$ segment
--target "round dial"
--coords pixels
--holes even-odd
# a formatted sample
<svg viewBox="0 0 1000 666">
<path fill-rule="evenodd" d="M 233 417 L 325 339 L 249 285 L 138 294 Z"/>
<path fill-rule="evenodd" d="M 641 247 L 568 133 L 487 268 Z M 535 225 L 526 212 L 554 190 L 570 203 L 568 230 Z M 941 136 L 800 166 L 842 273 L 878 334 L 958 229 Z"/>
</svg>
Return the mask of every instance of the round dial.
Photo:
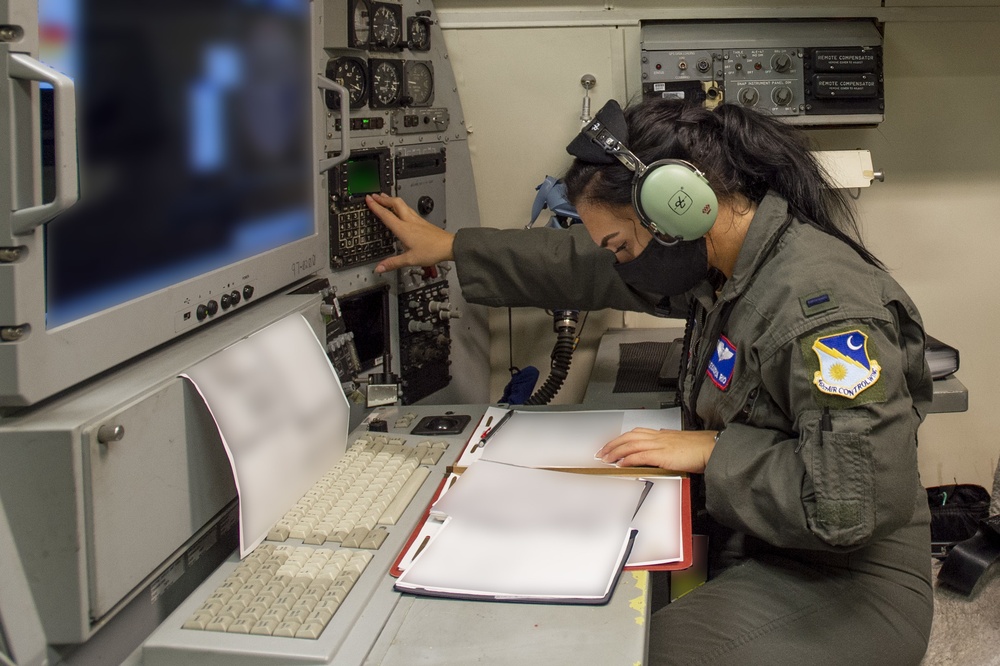
<svg viewBox="0 0 1000 666">
<path fill-rule="evenodd" d="M 396 104 L 401 94 L 402 80 L 399 70 L 390 61 L 382 60 L 372 65 L 372 79 L 371 104 L 375 107 L 389 107 Z"/>
<path fill-rule="evenodd" d="M 371 29 L 372 43 L 388 47 L 396 46 L 399 43 L 401 35 L 401 28 L 399 19 L 391 7 L 385 6 L 379 6 L 374 10 L 371 20 Z"/>
<path fill-rule="evenodd" d="M 424 106 L 430 104 L 433 96 L 434 87 L 433 74 L 429 65 L 424 62 L 408 62 L 406 72 L 406 92 L 410 100 L 410 104 L 414 106 Z"/>
<path fill-rule="evenodd" d="M 364 47 L 368 45 L 370 40 L 370 27 L 371 9 L 369 0 L 354 0 L 351 14 L 352 42 L 354 47 Z"/>
<path fill-rule="evenodd" d="M 409 47 L 412 50 L 427 51 L 430 47 L 430 30 L 428 21 L 418 17 L 409 19 L 409 37 L 408 35 Z"/>
<path fill-rule="evenodd" d="M 367 101 L 368 93 L 368 76 L 364 62 L 355 58 L 343 58 L 332 61 L 328 69 L 328 77 L 347 88 L 349 92 L 350 104 L 351 108 L 358 108 L 364 106 Z"/>
</svg>

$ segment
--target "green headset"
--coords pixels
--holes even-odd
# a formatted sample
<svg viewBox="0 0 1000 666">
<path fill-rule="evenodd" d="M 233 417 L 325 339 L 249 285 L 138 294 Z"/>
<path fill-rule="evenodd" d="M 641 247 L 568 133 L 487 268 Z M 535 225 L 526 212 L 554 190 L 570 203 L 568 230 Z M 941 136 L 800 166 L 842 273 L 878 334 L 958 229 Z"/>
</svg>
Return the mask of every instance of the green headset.
<svg viewBox="0 0 1000 666">
<path fill-rule="evenodd" d="M 609 164 L 619 161 L 633 173 L 631 196 L 642 225 L 650 231 L 659 242 L 666 244 L 695 240 L 705 235 L 714 223 L 718 212 L 718 199 L 703 173 L 687 161 L 675 159 L 660 159 L 647 166 L 626 147 L 628 131 L 623 111 L 617 101 L 610 99 L 567 148 L 569 153 L 586 162 Z"/>
</svg>

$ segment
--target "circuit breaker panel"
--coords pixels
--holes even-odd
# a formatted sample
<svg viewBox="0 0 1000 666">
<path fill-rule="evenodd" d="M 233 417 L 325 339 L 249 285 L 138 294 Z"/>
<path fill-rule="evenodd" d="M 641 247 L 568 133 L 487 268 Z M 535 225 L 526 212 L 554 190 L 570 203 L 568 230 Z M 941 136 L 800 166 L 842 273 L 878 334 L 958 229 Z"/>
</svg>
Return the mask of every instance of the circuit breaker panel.
<svg viewBox="0 0 1000 666">
<path fill-rule="evenodd" d="M 328 0 L 324 4 L 322 57 L 325 77 L 347 88 L 349 117 L 342 117 L 340 95 L 332 91 L 325 92 L 327 158 L 348 151 L 348 158 L 328 171 L 325 205 L 330 240 L 331 296 L 327 298 L 328 347 L 342 380 L 364 391 L 365 385 L 398 383 L 401 403 L 488 401 L 488 329 L 485 312 L 463 302 L 459 287 L 450 285 L 451 264 L 417 267 L 384 274 L 374 273 L 377 262 L 398 252 L 396 239 L 364 203 L 366 195 L 378 192 L 400 197 L 425 220 L 450 231 L 477 225 L 479 218 L 463 113 L 434 8 L 425 0 Z"/>
<path fill-rule="evenodd" d="M 650 22 L 642 25 L 641 73 L 643 96 L 687 99 L 713 108 L 726 102 L 751 107 L 798 125 L 873 125 L 884 120 L 882 36 L 874 21 L 866 20 L 753 22 Z"/>
</svg>

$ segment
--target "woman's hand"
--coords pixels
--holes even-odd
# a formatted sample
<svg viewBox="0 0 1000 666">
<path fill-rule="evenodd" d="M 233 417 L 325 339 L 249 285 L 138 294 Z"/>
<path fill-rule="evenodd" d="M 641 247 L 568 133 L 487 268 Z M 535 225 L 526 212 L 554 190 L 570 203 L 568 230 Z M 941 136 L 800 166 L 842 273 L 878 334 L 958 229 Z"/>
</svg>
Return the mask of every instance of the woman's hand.
<svg viewBox="0 0 1000 666">
<path fill-rule="evenodd" d="M 597 453 L 597 457 L 605 462 L 614 463 L 621 467 L 653 466 L 680 472 L 703 473 L 714 448 L 716 431 L 698 431 L 656 430 L 645 428 L 636 428 L 621 435 L 607 444 Z"/>
<path fill-rule="evenodd" d="M 366 203 L 370 209 L 401 242 L 404 247 L 404 253 L 384 259 L 376 265 L 375 272 L 380 273 L 409 266 L 432 266 L 440 262 L 453 260 L 453 250 L 454 234 L 438 227 L 423 219 L 400 198 L 379 193 L 366 196 Z"/>
</svg>

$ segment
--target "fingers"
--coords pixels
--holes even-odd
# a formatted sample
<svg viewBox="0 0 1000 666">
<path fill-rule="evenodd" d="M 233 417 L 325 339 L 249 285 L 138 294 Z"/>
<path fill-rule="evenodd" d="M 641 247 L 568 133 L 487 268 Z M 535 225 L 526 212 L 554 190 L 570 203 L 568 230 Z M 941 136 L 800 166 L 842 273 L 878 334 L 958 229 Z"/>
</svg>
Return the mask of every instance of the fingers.
<svg viewBox="0 0 1000 666">
<path fill-rule="evenodd" d="M 621 467 L 646 466 L 653 466 L 677 471 L 699 473 L 703 473 L 714 446 L 714 431 L 695 431 L 655 430 L 644 428 L 637 428 L 619 436 L 607 444 L 598 452 L 597 457 L 605 462 L 615 464 Z"/>
<path fill-rule="evenodd" d="M 596 457 L 606 462 L 616 462 L 625 456 L 656 444 L 655 439 L 661 436 L 661 431 L 644 428 L 636 428 L 621 435 L 608 443 L 597 452 Z"/>
<path fill-rule="evenodd" d="M 384 259 L 377 264 L 374 271 L 379 274 L 399 269 L 411 265 L 405 262 L 404 255 L 395 255 L 395 256 Z"/>
<path fill-rule="evenodd" d="M 396 212 L 398 210 L 401 214 L 405 209 L 409 210 L 409 208 L 401 198 L 393 197 L 380 193 L 369 195 L 366 196 L 366 203 L 371 211 L 392 231 L 396 233 L 397 228 L 401 225 L 402 221 Z"/>
<path fill-rule="evenodd" d="M 400 198 L 379 193 L 366 196 L 366 203 L 370 209 L 400 241 L 405 248 L 402 254 L 382 260 L 377 265 L 375 271 L 381 273 L 409 266 L 429 266 L 453 259 L 454 234 L 432 224 L 421 217 Z"/>
</svg>

